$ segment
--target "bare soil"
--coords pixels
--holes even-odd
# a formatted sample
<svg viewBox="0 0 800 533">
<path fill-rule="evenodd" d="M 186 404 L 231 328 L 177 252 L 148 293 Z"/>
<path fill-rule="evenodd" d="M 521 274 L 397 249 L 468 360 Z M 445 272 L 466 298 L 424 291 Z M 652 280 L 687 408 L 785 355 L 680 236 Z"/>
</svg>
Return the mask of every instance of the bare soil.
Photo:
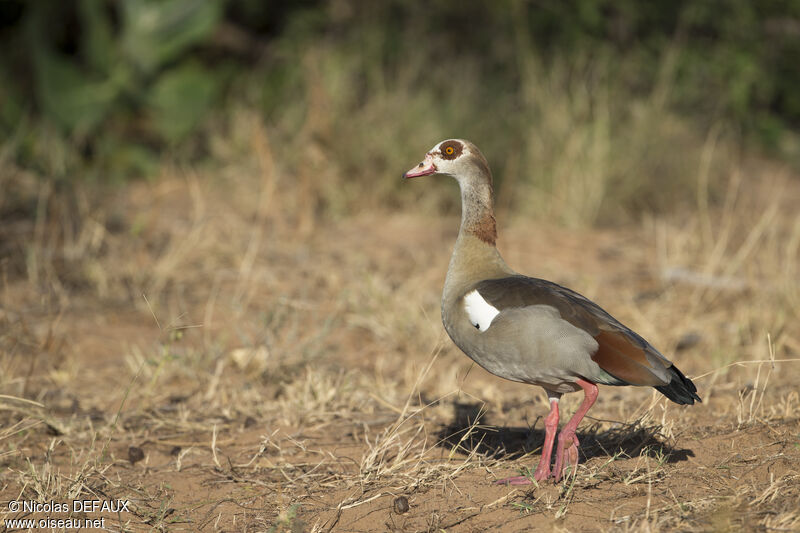
<svg viewBox="0 0 800 533">
<path fill-rule="evenodd" d="M 128 512 L 79 515 L 104 518 L 109 531 L 602 531 L 800 531 L 800 317 L 798 183 L 789 180 L 738 193 L 736 201 L 716 212 L 647 219 L 624 227 L 567 229 L 498 212 L 501 252 L 516 270 L 567 285 L 595 300 L 658 347 L 696 382 L 704 403 L 685 408 L 672 404 L 651 389 L 605 387 L 580 429 L 581 465 L 566 481 L 521 487 L 495 486 L 494 481 L 536 466 L 543 437 L 544 396 L 540 389 L 502 381 L 474 365 L 447 340 L 439 319 L 439 296 L 458 223 L 457 216 L 369 212 L 322 222 L 304 212 L 284 210 L 291 203 L 263 183 L 189 176 L 129 185 L 97 197 L 79 191 L 71 201 L 24 179 L 18 187 L 39 210 L 3 215 L 0 301 L 0 513 L 3 519 L 76 514 L 12 512 L 10 500 L 70 502 L 75 499 L 128 500 Z M 569 417 L 582 398 L 577 393 L 562 400 L 562 418 Z"/>
</svg>

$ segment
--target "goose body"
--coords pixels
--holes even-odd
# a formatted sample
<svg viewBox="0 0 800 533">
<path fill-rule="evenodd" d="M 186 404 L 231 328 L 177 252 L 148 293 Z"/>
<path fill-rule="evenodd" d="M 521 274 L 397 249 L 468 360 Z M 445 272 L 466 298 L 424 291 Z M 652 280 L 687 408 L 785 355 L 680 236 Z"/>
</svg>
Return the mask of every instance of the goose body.
<svg viewBox="0 0 800 533">
<path fill-rule="evenodd" d="M 487 161 L 474 144 L 461 139 L 450 139 L 439 143 L 428 152 L 421 163 L 404 174 L 405 179 L 437 173 L 450 175 L 459 182 L 462 200 L 461 225 L 449 265 L 442 297 L 442 320 L 448 335 L 464 353 L 492 374 L 509 380 L 541 386 L 550 398 L 551 410 L 545 421 L 546 436 L 541 460 L 534 475 L 535 479 L 560 478 L 567 464 L 578 465 L 576 428 L 598 395 L 597 384 L 652 386 L 677 404 L 692 404 L 700 399 L 692 382 L 642 337 L 622 324 L 595 303 L 574 291 L 551 282 L 518 274 L 505 263 L 495 245 L 497 235 L 493 207 L 492 177 Z M 584 402 L 560 433 L 554 470 L 549 469 L 559 416 L 558 401 L 562 393 L 584 390 Z M 501 480 L 506 483 L 521 484 L 531 482 L 525 476 Z"/>
</svg>

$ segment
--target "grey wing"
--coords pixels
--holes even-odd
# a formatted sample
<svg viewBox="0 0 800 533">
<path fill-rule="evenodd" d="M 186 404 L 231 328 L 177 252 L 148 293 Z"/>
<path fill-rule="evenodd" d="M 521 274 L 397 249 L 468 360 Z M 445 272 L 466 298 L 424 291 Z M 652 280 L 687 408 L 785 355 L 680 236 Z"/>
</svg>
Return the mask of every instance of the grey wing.
<svg viewBox="0 0 800 533">
<path fill-rule="evenodd" d="M 495 307 L 502 313 L 508 310 L 538 306 L 545 306 L 555 309 L 563 320 L 588 333 L 597 343 L 596 349 L 587 355 L 605 372 L 628 384 L 660 386 L 670 382 L 672 378 L 670 371 L 671 363 L 644 339 L 621 323 L 595 303 L 576 292 L 549 281 L 521 276 L 511 276 L 504 278 L 481 281 L 474 287 L 488 303 Z"/>
</svg>

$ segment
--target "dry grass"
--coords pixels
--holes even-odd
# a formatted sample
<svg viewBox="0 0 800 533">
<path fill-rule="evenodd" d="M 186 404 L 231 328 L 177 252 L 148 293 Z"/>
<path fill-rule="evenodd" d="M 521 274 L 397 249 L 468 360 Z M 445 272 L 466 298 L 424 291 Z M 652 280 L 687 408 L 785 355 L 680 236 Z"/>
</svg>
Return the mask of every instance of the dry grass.
<svg viewBox="0 0 800 533">
<path fill-rule="evenodd" d="M 492 485 L 494 480 L 535 465 L 543 438 L 541 418 L 548 408 L 539 390 L 498 380 L 473 365 L 445 339 L 439 320 L 439 294 L 457 224 L 457 217 L 418 212 L 367 211 L 356 216 L 320 216 L 311 206 L 320 200 L 308 175 L 332 160 L 324 149 L 306 174 L 285 171 L 284 148 L 260 123 L 240 117 L 232 139 L 214 141 L 236 158 L 218 177 L 205 171 L 165 170 L 161 180 L 98 193 L 78 187 L 70 197 L 19 173 L 1 179 L 33 210 L 8 219 L 1 232 L 10 253 L 0 264 L 0 454 L 3 500 L 130 499 L 132 512 L 108 516 L 110 530 L 363 531 L 475 531 L 503 525 L 516 532 L 546 525 L 565 530 L 664 531 L 678 529 L 793 530 L 800 526 L 797 461 L 800 457 L 800 402 L 794 377 L 800 367 L 799 182 L 764 162 L 747 162 L 724 178 L 720 203 L 709 201 L 710 161 L 717 161 L 711 136 L 690 181 L 697 191 L 697 208 L 611 229 L 590 229 L 582 225 L 600 215 L 602 200 L 615 190 L 609 181 L 587 197 L 592 177 L 567 167 L 550 173 L 566 190 L 536 198 L 577 230 L 536 219 L 501 196 L 500 249 L 516 269 L 567 284 L 597 300 L 673 358 L 698 385 L 704 404 L 680 409 L 647 389 L 605 388 L 580 433 L 584 462 L 562 483 L 519 488 Z M 584 170 L 604 160 L 594 148 L 583 153 L 579 139 L 564 149 L 587 154 Z M 587 198 L 580 216 L 563 208 L 574 195 Z M 581 398 L 569 394 L 561 408 L 572 412 Z M 416 161 L 417 152 L 404 154 L 400 170 Z M 407 498 L 410 510 L 399 514 L 400 497 Z M 1 504 L 3 518 L 16 516 Z"/>
</svg>

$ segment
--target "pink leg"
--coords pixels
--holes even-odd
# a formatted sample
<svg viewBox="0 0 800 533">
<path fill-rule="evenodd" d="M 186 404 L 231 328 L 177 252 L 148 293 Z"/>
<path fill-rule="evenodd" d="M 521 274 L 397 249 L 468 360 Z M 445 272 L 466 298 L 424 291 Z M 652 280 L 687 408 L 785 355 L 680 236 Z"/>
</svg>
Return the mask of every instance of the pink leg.
<svg viewBox="0 0 800 533">
<path fill-rule="evenodd" d="M 538 481 L 542 481 L 551 477 L 550 462 L 551 464 L 552 451 L 559 420 L 559 415 L 558 402 L 561 394 L 551 392 L 547 391 L 550 402 L 551 409 L 548 415 L 545 419 L 545 440 L 543 445 L 541 458 L 537 468 L 534 474 L 534 478 Z M 495 484 L 520 485 L 532 484 L 528 476 L 514 476 L 497 481 Z"/>
<path fill-rule="evenodd" d="M 552 455 L 552 451 L 559 420 L 559 411 L 558 404 L 559 398 L 550 395 L 550 400 L 551 410 L 549 414 L 545 419 L 545 425 L 546 433 L 539 464 L 534 474 L 534 478 L 538 481 L 542 481 L 548 479 L 552 475 L 550 467 Z"/>
<path fill-rule="evenodd" d="M 582 403 L 576 412 L 560 432 L 556 452 L 556 460 L 553 474 L 554 474 L 557 483 L 561 478 L 568 464 L 576 467 L 578 463 L 578 450 L 579 442 L 575 433 L 580 422 L 597 399 L 598 393 L 598 389 L 595 384 L 578 378 L 576 382 L 584 391 L 585 396 Z M 567 462 L 564 462 L 565 453 L 567 456 Z M 568 446 L 565 451 L 565 446 Z"/>
</svg>

